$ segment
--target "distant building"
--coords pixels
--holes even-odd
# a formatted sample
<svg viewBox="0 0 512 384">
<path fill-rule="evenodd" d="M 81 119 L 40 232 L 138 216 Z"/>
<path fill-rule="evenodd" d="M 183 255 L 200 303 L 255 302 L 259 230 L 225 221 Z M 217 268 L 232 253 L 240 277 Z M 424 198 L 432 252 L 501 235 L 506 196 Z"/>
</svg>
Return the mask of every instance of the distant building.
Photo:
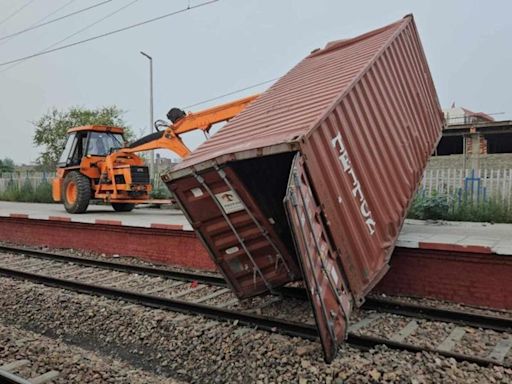
<svg viewBox="0 0 512 384">
<path fill-rule="evenodd" d="M 472 169 L 500 169 L 507 168 L 512 169 L 512 121 L 497 121 L 486 113 L 480 112 L 474 112 L 465 108 L 453 106 L 443 111 L 445 115 L 446 125 L 441 139 L 429 163 L 429 169 L 457 168 Z"/>
<path fill-rule="evenodd" d="M 162 172 L 167 171 L 173 167 L 176 164 L 180 162 L 180 160 L 163 157 L 158 153 L 156 155 L 155 163 L 157 172 Z"/>
<path fill-rule="evenodd" d="M 480 123 L 491 122 L 495 119 L 483 112 L 474 112 L 462 107 L 456 107 L 454 103 L 450 109 L 445 109 L 443 110 L 447 124 L 448 125 L 456 125 L 465 124 Z"/>
</svg>

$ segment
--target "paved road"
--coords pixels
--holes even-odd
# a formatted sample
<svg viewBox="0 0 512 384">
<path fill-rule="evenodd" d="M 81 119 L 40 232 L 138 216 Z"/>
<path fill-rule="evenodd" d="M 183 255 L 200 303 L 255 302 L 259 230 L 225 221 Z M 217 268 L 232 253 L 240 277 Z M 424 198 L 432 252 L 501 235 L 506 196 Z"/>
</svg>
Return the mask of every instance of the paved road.
<svg viewBox="0 0 512 384">
<path fill-rule="evenodd" d="M 422 242 L 431 243 L 438 243 L 463 245 L 477 245 L 489 247 L 495 252 L 501 254 L 512 255 L 512 224 L 499 224 L 464 222 L 450 222 L 442 221 L 438 222 L 415 220 L 407 220 L 400 235 L 398 245 L 410 247 L 414 247 L 414 243 Z"/>
<path fill-rule="evenodd" d="M 137 208 L 131 212 L 116 212 L 109 206 L 104 206 L 90 205 L 86 213 L 80 214 L 71 214 L 67 213 L 62 205 L 58 204 L 43 204 L 8 202 L 0 201 L 0 216 L 8 216 L 12 213 L 28 214 L 29 218 L 38 219 L 46 219 L 50 216 L 68 217 L 77 222 L 94 223 L 96 219 L 121 221 L 123 225 L 146 227 L 150 227 L 151 224 L 174 224 L 183 225 L 183 229 L 188 230 L 192 229 L 185 217 L 182 215 L 181 211 L 168 209 Z"/>
<path fill-rule="evenodd" d="M 415 248 L 419 246 L 419 242 L 467 245 L 477 245 L 491 247 L 496 253 L 512 255 L 512 224 L 501 224 L 454 222 L 438 222 L 414 220 L 406 220 L 397 245 Z M 123 225 L 149 227 L 153 224 L 174 224 L 183 225 L 184 230 L 193 230 L 180 210 L 139 208 L 131 212 L 125 213 L 115 212 L 110 206 L 90 206 L 87 212 L 83 214 L 68 214 L 60 204 L 40 204 L 4 202 L 0 201 L 0 216 L 8 216 L 12 213 L 28 214 L 30 218 L 39 219 L 46 219 L 50 216 L 62 216 L 69 217 L 74 221 L 79 222 L 94 223 L 96 219 L 111 220 L 120 220 Z"/>
</svg>

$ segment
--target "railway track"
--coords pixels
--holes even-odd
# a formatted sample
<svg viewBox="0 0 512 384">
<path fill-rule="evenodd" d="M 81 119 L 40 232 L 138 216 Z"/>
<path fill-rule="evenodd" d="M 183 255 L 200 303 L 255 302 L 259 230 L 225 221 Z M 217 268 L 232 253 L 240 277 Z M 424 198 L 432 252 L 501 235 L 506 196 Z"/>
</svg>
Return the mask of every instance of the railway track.
<svg viewBox="0 0 512 384">
<path fill-rule="evenodd" d="M 6 364 L 0 366 L 0 383 L 11 384 L 43 384 L 52 382 L 55 379 L 59 377 L 60 373 L 54 370 L 51 370 L 39 375 L 31 376 L 29 380 L 16 373 L 20 370 L 31 364 L 29 360 L 24 359 L 22 360 L 16 360 Z"/>
<path fill-rule="evenodd" d="M 202 316 L 222 321 L 229 321 L 274 332 L 316 340 L 318 334 L 302 288 L 290 287 L 282 289 L 280 297 L 262 297 L 239 302 L 231 293 L 223 279 L 215 275 L 177 271 L 84 258 L 14 247 L 0 246 L 0 274 L 79 292 L 110 297 L 146 306 Z M 460 361 L 466 361 L 485 366 L 494 364 L 512 367 L 512 358 L 508 356 L 512 346 L 512 319 L 494 316 L 408 304 L 387 299 L 369 298 L 363 309 L 363 316 L 350 327 L 347 342 L 355 347 L 369 349 L 382 344 L 389 348 L 417 352 L 428 351 Z M 503 336 L 486 356 L 457 352 L 458 348 L 467 331 L 467 327 L 471 327 L 471 333 L 482 330 L 499 334 Z M 422 326 L 423 321 L 428 327 L 432 324 L 448 324 L 450 329 L 445 338 L 436 344 L 429 342 L 407 342 Z M 394 319 L 401 319 L 394 334 L 382 336 L 372 331 L 372 327 L 379 322 L 388 321 L 390 316 Z M 291 307 L 286 309 L 286 318 L 278 317 L 279 313 L 291 303 Z M 290 321 L 289 318 L 296 318 L 302 321 Z"/>
</svg>

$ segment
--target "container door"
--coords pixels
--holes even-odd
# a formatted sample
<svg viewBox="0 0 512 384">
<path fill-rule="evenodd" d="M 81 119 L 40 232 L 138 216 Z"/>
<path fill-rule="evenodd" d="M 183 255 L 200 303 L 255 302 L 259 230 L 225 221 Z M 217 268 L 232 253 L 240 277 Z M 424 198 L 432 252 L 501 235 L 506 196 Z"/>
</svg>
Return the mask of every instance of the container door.
<svg viewBox="0 0 512 384">
<path fill-rule="evenodd" d="M 301 155 L 297 154 L 292 164 L 285 204 L 294 239 L 295 245 L 315 317 L 323 348 L 325 360 L 330 363 L 336 355 L 338 347 L 346 337 L 349 317 L 351 309 L 351 296 L 346 287 L 346 282 L 341 268 L 333 251 L 320 214 L 320 210 L 310 186 Z"/>
<path fill-rule="evenodd" d="M 300 278 L 300 271 L 292 257 L 277 235 L 270 220 L 265 216 L 249 191 L 229 166 L 222 169 L 210 169 L 197 176 L 180 179 L 170 187 L 192 225 L 208 250 L 212 260 L 216 263 L 239 298 L 244 298 L 268 292 L 287 283 Z"/>
</svg>

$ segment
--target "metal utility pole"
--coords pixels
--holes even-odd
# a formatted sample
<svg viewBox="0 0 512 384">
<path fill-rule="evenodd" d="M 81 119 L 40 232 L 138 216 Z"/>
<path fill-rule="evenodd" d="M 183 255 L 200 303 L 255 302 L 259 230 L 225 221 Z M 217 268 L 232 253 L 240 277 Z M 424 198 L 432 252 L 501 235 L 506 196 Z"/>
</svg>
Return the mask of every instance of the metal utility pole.
<svg viewBox="0 0 512 384">
<path fill-rule="evenodd" d="M 153 58 L 149 55 L 142 51 L 139 52 L 149 60 L 150 80 L 150 93 L 149 120 L 150 118 L 149 125 L 149 133 L 153 133 L 154 114 L 153 99 L 154 98 L 153 93 Z M 155 157 L 154 150 L 150 150 L 150 159 L 149 170 L 152 179 L 155 175 Z"/>
</svg>

